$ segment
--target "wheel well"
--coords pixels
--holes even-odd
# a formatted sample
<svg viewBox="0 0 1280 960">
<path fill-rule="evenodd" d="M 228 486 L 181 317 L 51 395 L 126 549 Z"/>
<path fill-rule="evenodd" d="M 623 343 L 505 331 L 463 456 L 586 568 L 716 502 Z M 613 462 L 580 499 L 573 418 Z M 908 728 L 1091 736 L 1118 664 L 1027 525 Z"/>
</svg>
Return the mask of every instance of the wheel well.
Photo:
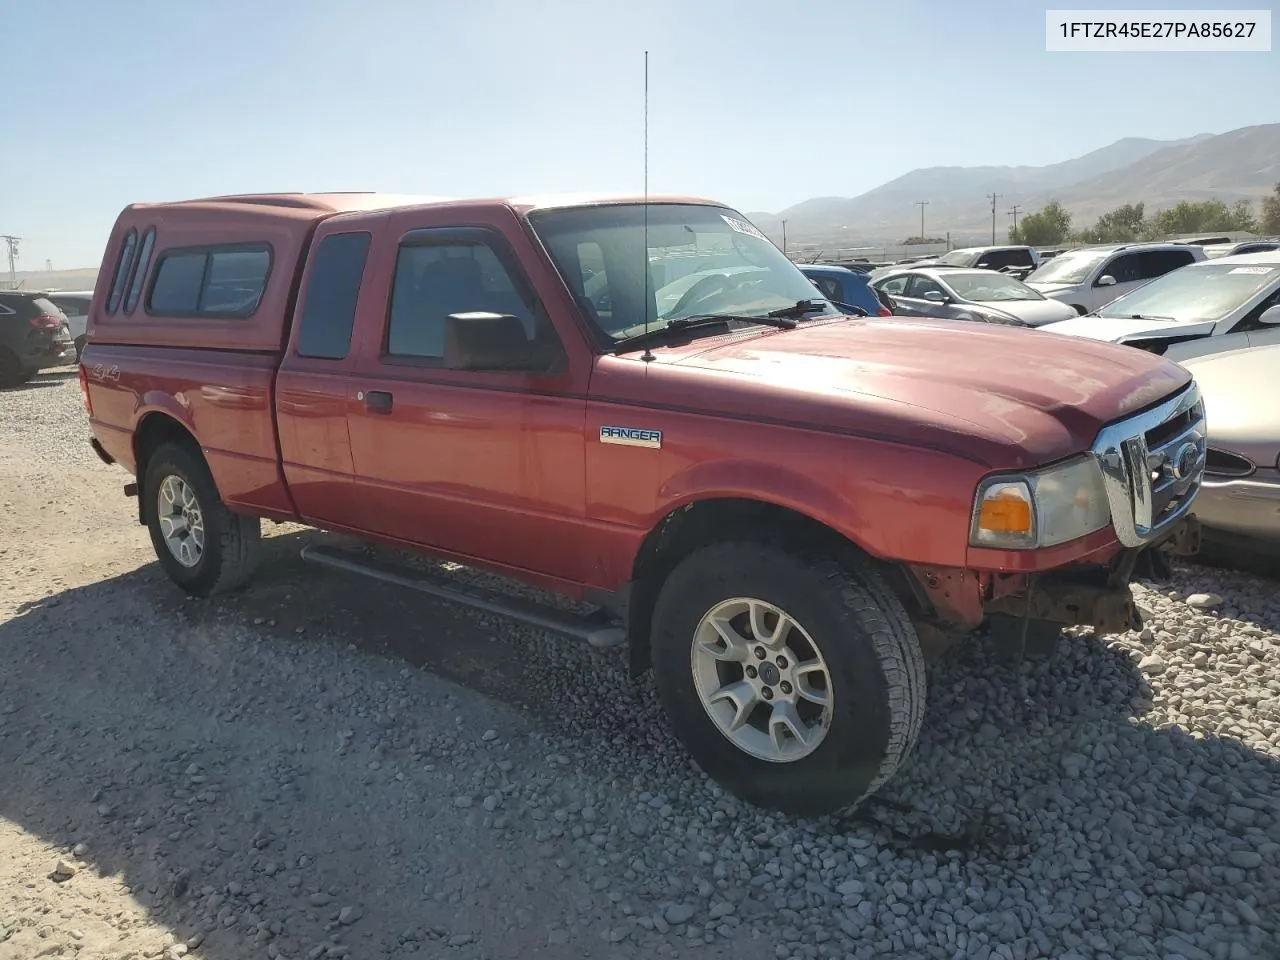
<svg viewBox="0 0 1280 960">
<path fill-rule="evenodd" d="M 710 543 L 735 538 L 762 540 L 800 551 L 821 551 L 837 558 L 852 555 L 870 557 L 858 545 L 834 529 L 806 515 L 784 507 L 749 499 L 723 498 L 695 502 L 673 510 L 653 528 L 642 543 L 634 562 L 627 608 L 627 632 L 630 639 L 631 675 L 638 676 L 650 667 L 649 635 L 653 607 L 663 582 L 679 562 L 695 550 Z M 898 565 L 872 559 L 910 612 L 918 603 Z"/>
<path fill-rule="evenodd" d="M 1088 312 L 1083 305 L 1074 303 L 1069 305 L 1077 311 L 1078 315 L 1084 316 Z"/>
<path fill-rule="evenodd" d="M 147 500 L 145 488 L 145 478 L 148 461 L 155 452 L 167 443 L 177 443 L 187 446 L 198 455 L 203 456 L 199 444 L 187 428 L 167 414 L 154 412 L 145 415 L 134 432 L 133 445 L 135 460 L 135 476 L 138 487 L 138 511 L 140 523 L 146 524 L 145 507 Z"/>
</svg>

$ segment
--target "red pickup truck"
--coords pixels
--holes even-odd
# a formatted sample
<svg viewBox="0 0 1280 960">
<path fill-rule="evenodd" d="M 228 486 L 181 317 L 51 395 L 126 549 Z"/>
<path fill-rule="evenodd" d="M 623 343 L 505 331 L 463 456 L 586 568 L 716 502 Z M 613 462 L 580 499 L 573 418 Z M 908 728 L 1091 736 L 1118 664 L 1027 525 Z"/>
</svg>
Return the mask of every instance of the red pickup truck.
<svg viewBox="0 0 1280 960">
<path fill-rule="evenodd" d="M 1204 413 L 1197 388 L 1184 368 L 1143 351 L 1001 326 L 843 315 L 738 211 L 694 198 L 536 198 L 456 201 L 367 194 L 275 194 L 129 206 L 114 225 L 92 306 L 81 372 L 97 452 L 135 476 L 127 485 L 168 576 L 199 596 L 240 587 L 253 572 L 262 519 L 294 521 L 427 552 L 533 584 L 589 605 L 589 615 L 433 579 L 364 555 L 313 545 L 309 558 L 496 611 L 601 645 L 629 642 L 633 670 L 649 668 L 676 733 L 705 771 L 750 802 L 805 814 L 834 810 L 873 792 L 902 763 L 919 731 L 925 702 L 924 646 L 995 619 L 1125 629 L 1137 623 L 1128 584 L 1139 564 L 1195 546 L 1191 507 L 1205 466 Z"/>
</svg>

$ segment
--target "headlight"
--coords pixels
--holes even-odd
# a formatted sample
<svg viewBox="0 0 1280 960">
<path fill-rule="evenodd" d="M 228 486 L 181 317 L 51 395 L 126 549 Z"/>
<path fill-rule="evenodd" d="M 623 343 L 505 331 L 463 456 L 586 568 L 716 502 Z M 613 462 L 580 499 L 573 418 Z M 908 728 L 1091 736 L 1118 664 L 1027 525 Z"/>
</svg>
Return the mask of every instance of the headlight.
<svg viewBox="0 0 1280 960">
<path fill-rule="evenodd" d="M 1110 512 L 1100 470 L 1092 457 L 1084 456 L 1065 463 L 1028 474 L 991 476 L 983 480 L 976 493 L 970 539 L 971 545 L 1001 549 L 1031 549 L 1064 543 L 1103 528 L 1110 522 Z"/>
</svg>

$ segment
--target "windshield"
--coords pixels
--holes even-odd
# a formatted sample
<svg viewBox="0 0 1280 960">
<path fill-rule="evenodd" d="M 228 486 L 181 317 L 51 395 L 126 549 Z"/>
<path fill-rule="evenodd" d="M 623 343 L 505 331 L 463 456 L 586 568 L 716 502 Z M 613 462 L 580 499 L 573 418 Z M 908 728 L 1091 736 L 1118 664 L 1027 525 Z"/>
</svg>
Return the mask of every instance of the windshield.
<svg viewBox="0 0 1280 960">
<path fill-rule="evenodd" d="M 963 299 L 976 302 L 995 302 L 1021 300 L 1039 300 L 1044 299 L 1038 292 L 1012 277 L 991 271 L 984 271 L 980 273 L 948 274 L 942 279 Z"/>
<path fill-rule="evenodd" d="M 949 252 L 938 258 L 937 262 L 941 264 L 954 265 L 970 265 L 973 258 L 973 251 L 968 249 L 962 249 Z"/>
<path fill-rule="evenodd" d="M 533 212 L 529 218 L 565 282 L 588 317 L 611 339 L 619 340 L 642 333 L 647 323 L 659 326 L 676 318 L 709 314 L 730 314 L 761 317 L 804 300 L 816 301 L 815 315 L 839 315 L 839 311 L 820 298 L 814 285 L 769 241 L 739 213 L 723 207 L 691 204 L 649 204 L 648 209 L 648 249 L 645 257 L 645 206 L 641 204 L 613 204 Z M 649 287 L 642 274 L 647 265 Z"/>
<path fill-rule="evenodd" d="M 1042 265 L 1026 277 L 1028 283 L 1078 283 L 1083 281 L 1094 267 L 1107 258 L 1107 253 L 1083 253 L 1068 253 L 1060 254 Z"/>
<path fill-rule="evenodd" d="M 1230 314 L 1264 288 L 1280 285 L 1280 266 L 1260 265 L 1235 265 L 1214 263 L 1175 270 L 1146 284 L 1134 291 L 1111 302 L 1098 313 L 1101 317 L 1116 318 L 1144 317 L 1184 321 L 1216 321 Z"/>
</svg>

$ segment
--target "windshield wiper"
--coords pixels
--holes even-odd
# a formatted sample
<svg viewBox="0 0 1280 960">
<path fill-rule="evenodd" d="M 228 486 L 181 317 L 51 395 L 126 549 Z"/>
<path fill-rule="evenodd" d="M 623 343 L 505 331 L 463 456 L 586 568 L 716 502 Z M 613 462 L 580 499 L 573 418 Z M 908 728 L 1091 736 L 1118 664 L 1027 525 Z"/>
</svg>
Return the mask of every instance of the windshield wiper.
<svg viewBox="0 0 1280 960">
<path fill-rule="evenodd" d="M 613 349 L 624 349 L 642 345 L 654 339 L 659 339 L 668 334 L 692 329 L 707 328 L 726 325 L 732 321 L 751 323 L 775 327 L 781 329 L 795 329 L 797 320 L 788 316 L 778 316 L 771 314 L 760 316 L 725 314 L 699 314 L 675 318 L 646 332 L 623 338 L 614 342 Z"/>
<path fill-rule="evenodd" d="M 848 315 L 864 317 L 870 317 L 870 312 L 861 307 L 856 305 L 845 303 L 841 301 L 831 300 L 830 302 L 840 310 Z"/>
<path fill-rule="evenodd" d="M 824 301 L 812 299 L 804 299 L 798 301 L 792 306 L 772 311 L 766 315 L 770 318 L 789 318 L 795 320 L 803 319 L 806 314 L 822 310 L 825 305 Z"/>
<path fill-rule="evenodd" d="M 1128 316 L 1128 319 L 1148 320 L 1171 321 L 1175 319 L 1174 317 L 1146 314 L 1133 314 Z"/>
</svg>

